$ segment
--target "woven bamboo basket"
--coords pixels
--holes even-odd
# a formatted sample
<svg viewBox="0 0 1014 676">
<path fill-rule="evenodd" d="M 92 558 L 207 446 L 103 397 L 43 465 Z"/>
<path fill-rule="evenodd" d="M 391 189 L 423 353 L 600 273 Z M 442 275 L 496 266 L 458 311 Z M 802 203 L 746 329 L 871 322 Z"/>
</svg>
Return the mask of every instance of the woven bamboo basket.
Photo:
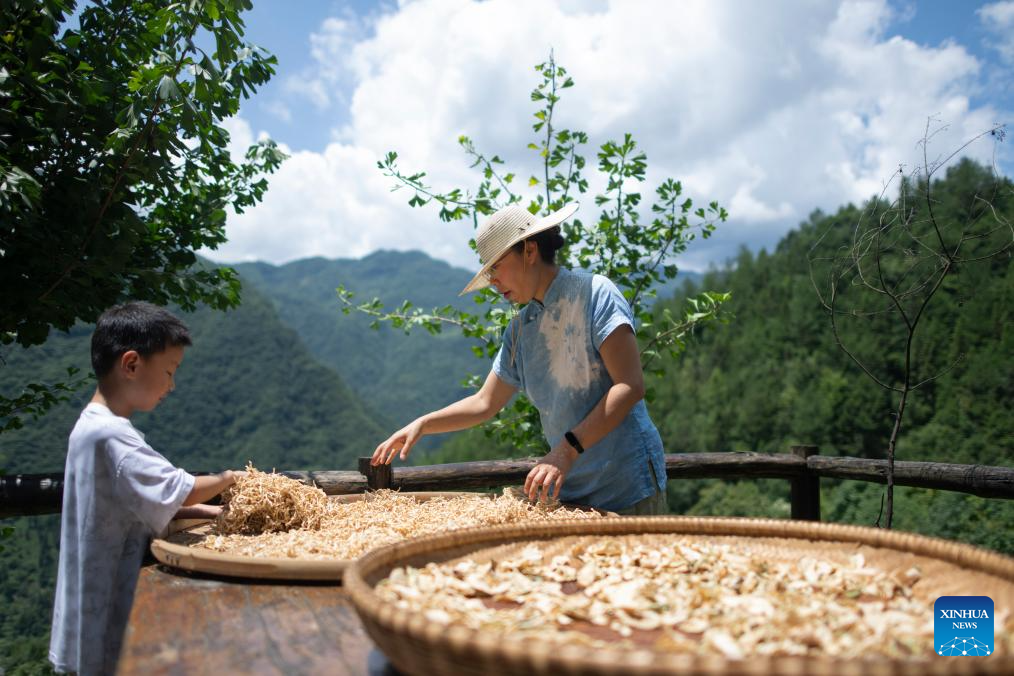
<svg viewBox="0 0 1014 676">
<path fill-rule="evenodd" d="M 273 558 L 244 556 L 188 546 L 190 541 L 207 533 L 212 523 L 207 520 L 186 520 L 170 522 L 168 539 L 155 539 L 151 545 L 151 551 L 158 561 L 168 566 L 192 572 L 223 576 L 256 579 L 295 580 L 340 581 L 350 561 L 342 559 L 322 560 Z M 437 497 L 454 497 L 469 494 L 461 492 L 419 492 L 407 494 L 422 502 Z M 366 498 L 363 494 L 330 496 L 336 502 L 357 502 Z"/>
<path fill-rule="evenodd" d="M 230 577 L 277 580 L 340 581 L 351 560 L 341 559 L 320 560 L 316 559 L 256 557 L 221 552 L 190 546 L 191 542 L 208 534 L 212 524 L 209 520 L 182 520 L 170 522 L 168 538 L 153 540 L 150 549 L 157 560 L 167 566 L 192 572 Z M 436 498 L 450 498 L 476 494 L 464 492 L 420 492 L 404 493 L 420 502 Z M 366 498 L 363 494 L 330 496 L 334 502 L 357 502 Z M 615 513 L 574 505 L 564 505 L 571 509 L 598 512 L 606 516 L 615 516 Z M 493 494 L 483 494 L 489 497 Z"/>
<path fill-rule="evenodd" d="M 475 675 L 504 674 L 602 675 L 611 674 L 856 674 L 925 676 L 931 674 L 1014 674 L 1014 658 L 997 640 L 996 653 L 987 657 L 868 658 L 848 659 L 819 655 L 735 659 L 655 651 L 647 648 L 590 650 L 586 647 L 483 633 L 457 625 L 447 626 L 427 621 L 422 611 L 404 611 L 384 602 L 373 588 L 395 568 L 465 560 L 485 561 L 509 555 L 534 542 L 549 550 L 566 540 L 636 535 L 649 541 L 668 535 L 692 536 L 708 543 L 727 543 L 739 550 L 774 560 L 793 561 L 805 556 L 841 563 L 861 552 L 869 565 L 890 573 L 918 566 L 923 573 L 911 593 L 929 603 L 943 595 L 991 596 L 997 614 L 1014 607 L 1014 559 L 985 550 L 953 542 L 881 529 L 821 523 L 755 519 L 670 517 L 626 517 L 475 528 L 400 542 L 367 553 L 346 569 L 343 583 L 369 635 L 399 670 L 407 674 Z M 998 637 L 1004 627 L 995 626 Z"/>
</svg>

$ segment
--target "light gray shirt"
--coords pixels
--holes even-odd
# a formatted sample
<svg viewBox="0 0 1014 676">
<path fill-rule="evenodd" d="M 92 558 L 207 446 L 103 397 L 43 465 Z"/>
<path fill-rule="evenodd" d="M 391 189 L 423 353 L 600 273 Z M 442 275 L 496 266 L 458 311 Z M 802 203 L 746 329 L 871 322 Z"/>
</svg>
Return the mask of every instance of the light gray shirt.
<svg viewBox="0 0 1014 676">
<path fill-rule="evenodd" d="M 83 675 L 113 673 L 128 619 L 140 566 L 151 536 L 163 532 L 192 489 L 195 479 L 189 473 L 177 468 L 145 442 L 144 436 L 126 418 L 118 417 L 102 404 L 88 403 L 71 433 L 66 464 L 58 572 L 49 657 L 57 671 L 76 671 Z"/>
</svg>

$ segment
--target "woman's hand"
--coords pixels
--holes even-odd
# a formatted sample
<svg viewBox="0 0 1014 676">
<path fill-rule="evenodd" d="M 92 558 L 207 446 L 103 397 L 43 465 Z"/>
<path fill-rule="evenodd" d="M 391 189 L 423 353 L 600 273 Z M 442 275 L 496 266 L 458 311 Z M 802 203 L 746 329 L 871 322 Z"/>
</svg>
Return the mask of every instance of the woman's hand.
<svg viewBox="0 0 1014 676">
<path fill-rule="evenodd" d="M 532 502 L 539 500 L 544 501 L 551 497 L 558 497 L 565 480 L 567 474 L 573 463 L 579 455 L 567 442 L 561 442 L 546 455 L 529 473 L 525 481 L 524 492 Z"/>
<path fill-rule="evenodd" d="M 372 456 L 371 465 L 375 466 L 383 464 L 390 464 L 393 460 L 395 455 L 400 451 L 400 457 L 402 461 L 406 460 L 411 448 L 423 434 L 422 418 L 418 418 L 396 432 L 378 446 Z"/>
<path fill-rule="evenodd" d="M 436 434 L 469 428 L 489 419 L 507 403 L 516 389 L 503 381 L 491 370 L 485 382 L 478 392 L 436 411 L 425 414 L 396 432 L 376 448 L 371 460 L 371 465 L 390 464 L 399 452 L 401 460 L 406 460 L 413 445 L 425 434 Z"/>
</svg>

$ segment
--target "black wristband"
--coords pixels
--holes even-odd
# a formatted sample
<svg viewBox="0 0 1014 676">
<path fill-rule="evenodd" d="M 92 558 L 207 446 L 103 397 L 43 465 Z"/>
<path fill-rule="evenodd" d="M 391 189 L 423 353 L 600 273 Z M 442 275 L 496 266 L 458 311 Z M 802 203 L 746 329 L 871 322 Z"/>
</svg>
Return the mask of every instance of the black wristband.
<svg viewBox="0 0 1014 676">
<path fill-rule="evenodd" d="M 568 443 L 576 450 L 578 454 L 582 454 L 585 450 L 572 431 L 567 431 L 564 436 Z"/>
</svg>

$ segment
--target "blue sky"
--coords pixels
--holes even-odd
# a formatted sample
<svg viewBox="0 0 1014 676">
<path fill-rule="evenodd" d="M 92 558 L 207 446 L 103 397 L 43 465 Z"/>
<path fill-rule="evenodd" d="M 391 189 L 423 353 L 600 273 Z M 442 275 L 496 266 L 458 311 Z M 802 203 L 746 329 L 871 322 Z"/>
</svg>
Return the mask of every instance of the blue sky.
<svg viewBox="0 0 1014 676">
<path fill-rule="evenodd" d="M 297 11 L 293 11 L 292 3 L 281 0 L 258 0 L 251 12 L 246 13 L 247 39 L 267 49 L 279 59 L 277 75 L 259 92 L 257 97 L 243 105 L 243 113 L 257 129 L 271 129 L 274 138 L 282 140 L 295 150 L 321 150 L 328 144 L 333 126 L 348 123 L 348 106 L 337 105 L 323 110 L 313 106 L 293 106 L 294 117 L 290 120 L 281 119 L 272 112 L 276 101 L 292 98 L 286 92 L 286 83 L 315 67 L 311 53 L 310 36 L 321 28 L 322 23 L 328 18 L 349 16 L 368 17 L 395 7 L 394 3 L 358 2 L 339 0 L 300 0 Z M 345 89 L 336 96 L 344 94 L 346 103 L 349 92 Z"/>
<path fill-rule="evenodd" d="M 898 3 L 899 16 L 892 28 L 896 33 L 920 44 L 933 46 L 952 41 L 961 45 L 982 62 L 984 69 L 983 90 L 972 94 L 973 103 L 980 105 L 992 103 L 1009 112 L 1014 110 L 1014 81 L 1009 74 L 1012 64 L 1003 60 L 996 46 L 999 40 L 977 13 L 983 7 L 1000 3 L 965 0 L 925 0 L 920 2 L 910 2 Z"/>
<path fill-rule="evenodd" d="M 559 123 L 589 132 L 591 165 L 597 145 L 631 131 L 649 157 L 648 194 L 664 176 L 679 178 L 698 203 L 717 199 L 732 214 L 713 239 L 691 249 L 679 262 L 691 270 L 728 260 L 740 246 L 769 247 L 817 207 L 829 211 L 878 193 L 896 166 L 915 167 L 917 143 L 929 117 L 942 131 L 933 149 L 944 154 L 993 124 L 1009 122 L 1014 105 L 1014 2 L 848 0 L 840 3 L 640 0 L 423 0 L 377 3 L 334 0 L 260 0 L 247 15 L 247 38 L 279 56 L 278 74 L 227 123 L 238 149 L 259 136 L 270 135 L 293 155 L 273 178 L 265 203 L 230 221 L 229 242 L 211 257 L 225 261 L 260 259 L 278 263 L 308 256 L 357 257 L 381 248 L 418 249 L 462 267 L 475 267 L 467 245 L 471 224 L 441 224 L 434 210 L 408 208 L 406 192 L 390 193 L 391 183 L 374 166 L 386 151 L 397 149 L 407 170 L 426 170 L 435 187 L 471 186 L 476 182 L 454 140 L 468 133 L 484 151 L 501 155 L 521 177 L 539 169 L 527 145 L 533 108 L 527 93 L 537 83 L 532 67 L 552 50 L 578 82 L 561 104 Z M 999 147 L 981 141 L 967 152 L 1011 175 L 1010 139 Z M 594 220 L 597 212 L 589 195 L 579 216 Z"/>
</svg>

